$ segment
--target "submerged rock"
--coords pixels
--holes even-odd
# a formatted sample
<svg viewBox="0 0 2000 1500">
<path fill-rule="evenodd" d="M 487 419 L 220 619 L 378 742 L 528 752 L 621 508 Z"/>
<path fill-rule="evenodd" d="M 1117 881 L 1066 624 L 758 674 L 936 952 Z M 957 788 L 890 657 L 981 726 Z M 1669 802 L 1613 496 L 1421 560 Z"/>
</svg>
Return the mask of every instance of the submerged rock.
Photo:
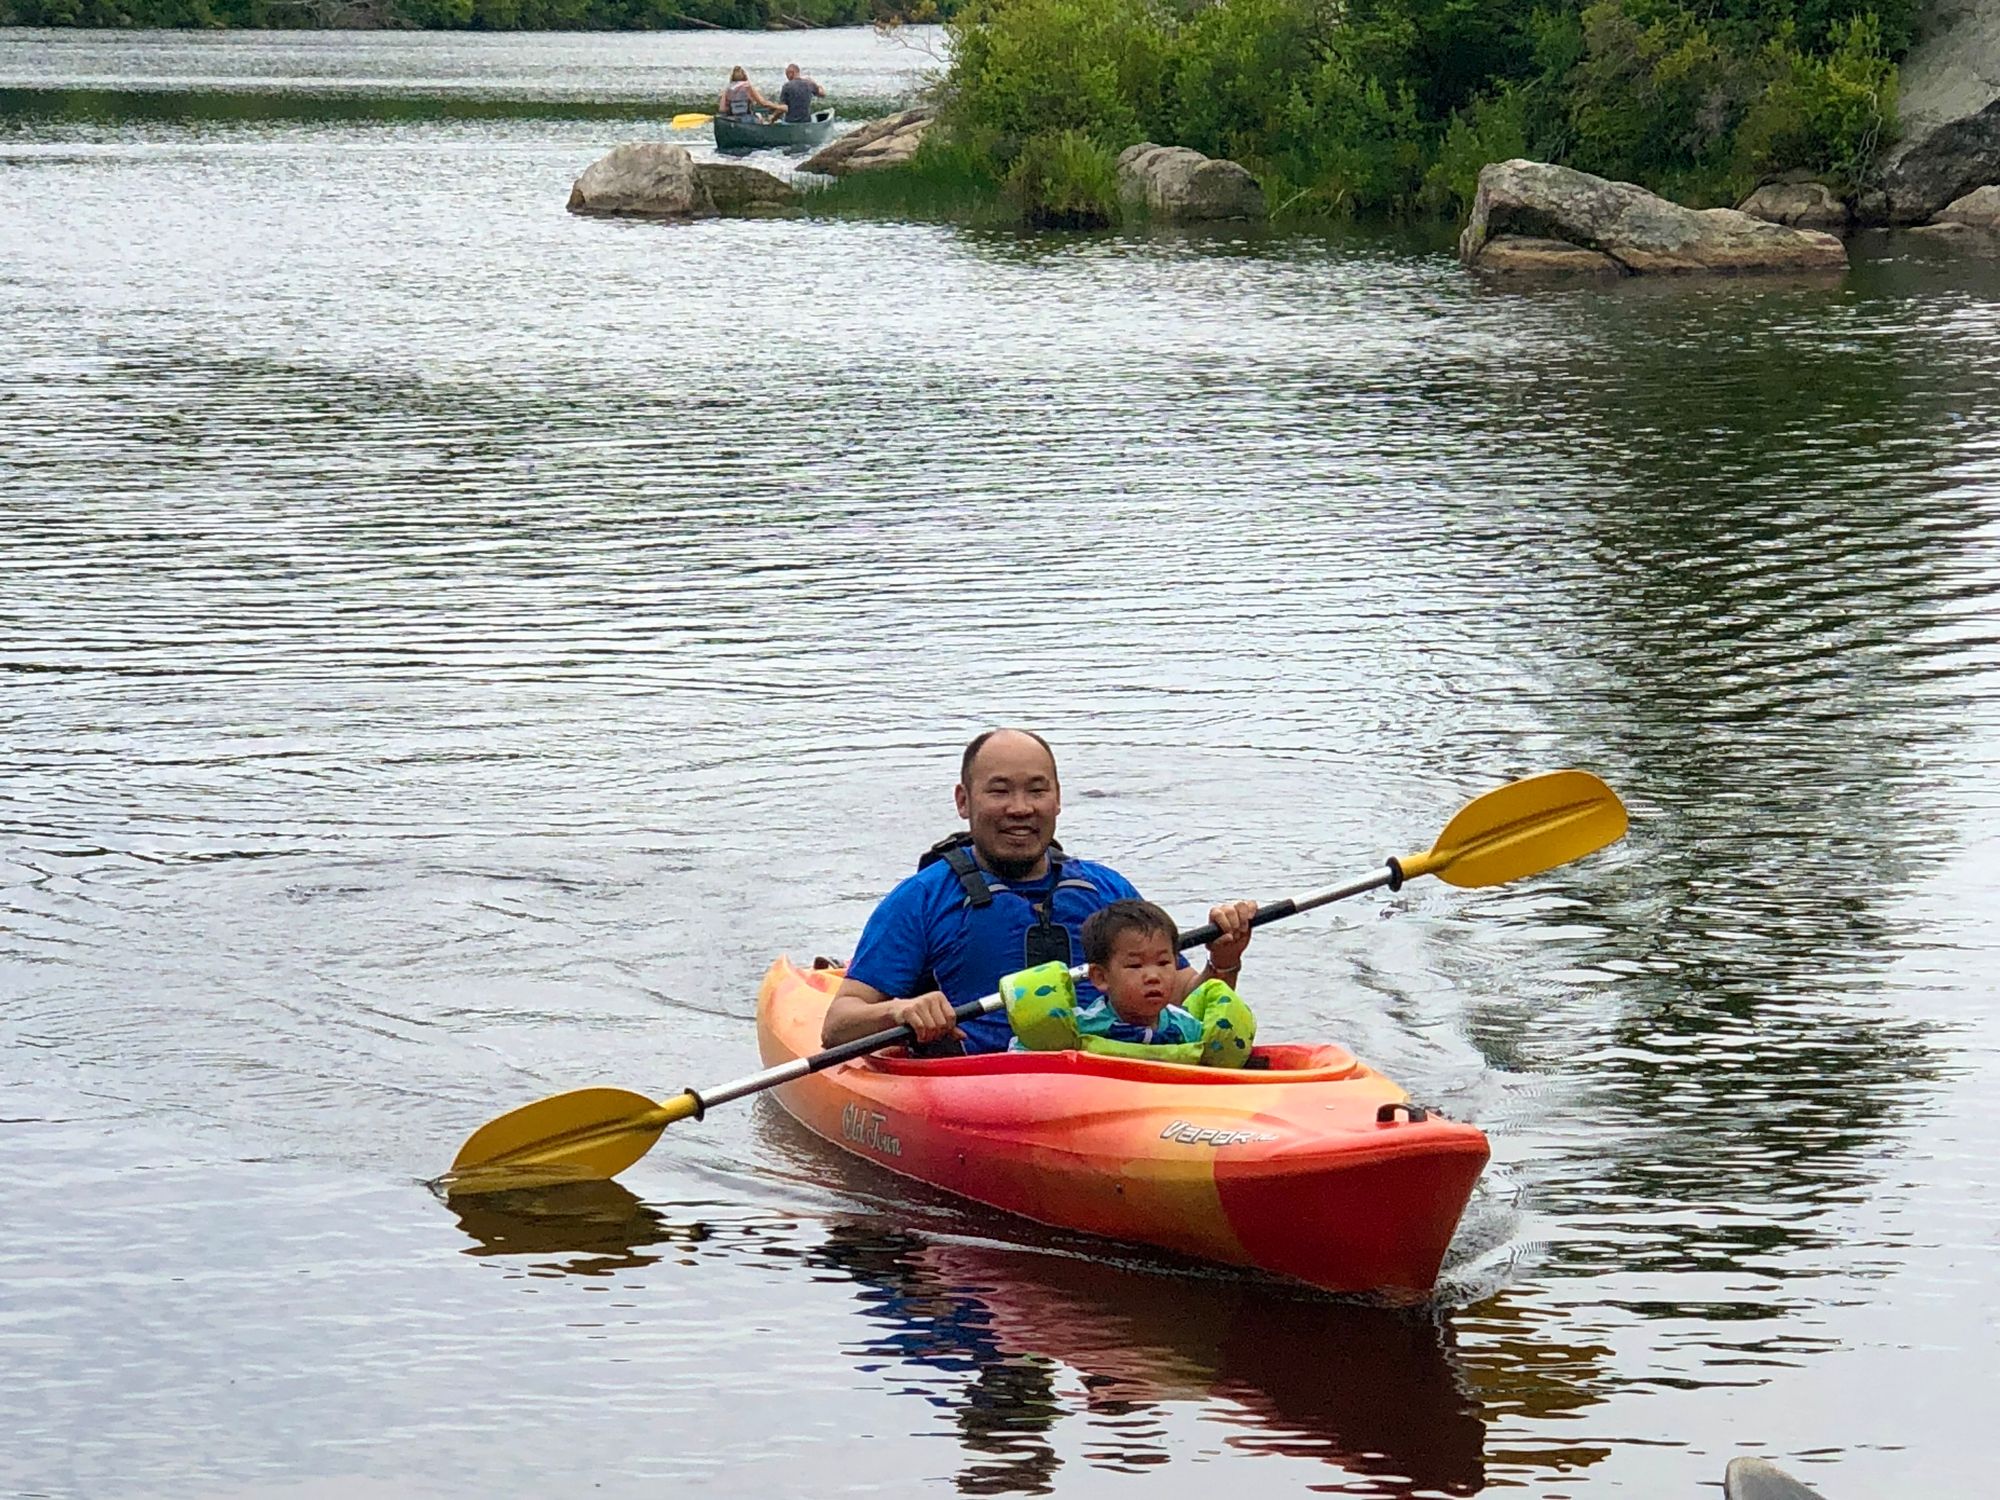
<svg viewBox="0 0 2000 1500">
<path fill-rule="evenodd" d="M 1851 216 L 1848 203 L 1827 184 L 1802 176 L 1776 179 L 1760 185 L 1737 205 L 1737 210 L 1756 218 L 1787 226 L 1841 233 L 1850 226 Z"/>
<path fill-rule="evenodd" d="M 1627 273 L 1664 274 L 1839 271 L 1847 267 L 1846 249 L 1835 235 L 1771 223 L 1732 209 L 1693 210 L 1671 202 L 1630 183 L 1615 182 L 1569 168 L 1517 159 L 1483 167 L 1470 219 L 1459 241 L 1460 259 L 1473 270 L 1519 270 L 1519 248 L 1503 243 L 1518 238 L 1564 241 L 1610 258 Z"/>
<path fill-rule="evenodd" d="M 655 142 L 634 142 L 621 145 L 591 165 L 574 182 L 567 208 L 577 214 L 679 219 L 714 217 L 718 209 L 697 174 L 690 154 L 681 146 Z"/>
<path fill-rule="evenodd" d="M 1231 160 L 1211 158 L 1186 147 L 1165 147 L 1149 142 L 1128 147 L 1117 159 L 1120 197 L 1129 204 L 1142 205 L 1155 217 L 1180 222 L 1265 218 L 1268 210 L 1260 183 L 1243 166 Z"/>
<path fill-rule="evenodd" d="M 1552 276 L 1593 276 L 1618 277 L 1628 274 L 1625 267 L 1609 255 L 1563 240 L 1524 236 L 1504 235 L 1489 240 L 1480 253 L 1478 268 L 1482 272 L 1499 275 Z"/>
<path fill-rule="evenodd" d="M 697 181 L 706 190 L 718 213 L 724 216 L 764 217 L 787 215 L 798 211 L 802 195 L 791 184 L 769 172 L 739 163 L 705 161 L 694 163 Z"/>
<path fill-rule="evenodd" d="M 800 170 L 838 176 L 906 164 L 916 152 L 936 115 L 930 107 L 919 107 L 873 121 L 833 141 L 803 163 Z"/>
<path fill-rule="evenodd" d="M 1766 1460 L 1750 1457 L 1739 1457 L 1729 1461 L 1725 1471 L 1724 1488 L 1725 1500 L 1822 1500 L 1819 1492 L 1806 1486 Z"/>
</svg>

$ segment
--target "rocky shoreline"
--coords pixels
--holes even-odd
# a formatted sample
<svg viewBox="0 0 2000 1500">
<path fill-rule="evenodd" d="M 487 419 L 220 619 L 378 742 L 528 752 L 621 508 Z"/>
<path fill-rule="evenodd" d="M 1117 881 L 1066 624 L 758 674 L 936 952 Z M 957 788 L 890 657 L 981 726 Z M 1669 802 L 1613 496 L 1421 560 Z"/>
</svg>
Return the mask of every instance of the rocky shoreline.
<svg viewBox="0 0 2000 1500">
<path fill-rule="evenodd" d="M 1838 275 L 1849 266 L 1844 237 L 1863 227 L 1906 228 L 1972 253 L 2000 257 L 2000 20 L 1976 6 L 1940 14 L 1933 35 L 1911 55 L 1905 128 L 1858 187 L 1791 171 L 1758 185 L 1733 208 L 1690 209 L 1640 187 L 1555 164 L 1516 159 L 1484 166 L 1458 248 L 1463 265 L 1482 276 L 1503 279 L 1757 274 Z M 747 164 L 695 162 L 684 148 L 666 143 L 626 143 L 577 177 L 568 205 L 572 212 L 675 220 L 802 213 L 804 196 L 797 184 Z M 1264 219 L 1268 212 L 1264 188 L 1244 165 L 1179 147 L 1141 141 L 1116 158 L 1118 206 L 1144 220 L 1166 223 Z M 835 179 L 908 165 L 937 121 L 934 109 L 919 107 L 865 123 L 800 164 L 800 172 Z"/>
</svg>

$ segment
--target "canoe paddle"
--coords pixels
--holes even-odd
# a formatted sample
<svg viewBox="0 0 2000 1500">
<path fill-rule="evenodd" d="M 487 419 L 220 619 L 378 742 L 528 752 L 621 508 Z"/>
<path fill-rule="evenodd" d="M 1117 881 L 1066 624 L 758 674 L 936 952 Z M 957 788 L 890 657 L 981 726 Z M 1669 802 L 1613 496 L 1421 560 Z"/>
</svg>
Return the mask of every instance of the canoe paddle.
<svg viewBox="0 0 2000 1500">
<path fill-rule="evenodd" d="M 670 128 L 677 130 L 692 128 L 709 124 L 716 118 L 712 112 L 690 112 L 675 115 L 670 122 Z"/>
<path fill-rule="evenodd" d="M 725 1104 L 873 1052 L 915 1040 L 913 1029 L 903 1024 L 712 1088 L 686 1091 L 661 1103 L 625 1089 L 593 1088 L 564 1093 L 519 1108 L 484 1125 L 468 1139 L 439 1185 L 452 1195 L 548 1186 L 560 1182 L 613 1177 L 644 1155 L 667 1126 Z M 1427 852 L 1389 859 L 1383 869 L 1346 884 L 1264 905 L 1250 918 L 1253 928 L 1378 888 L 1398 889 L 1409 879 L 1431 874 L 1461 889 L 1506 883 L 1565 864 L 1617 841 L 1627 831 L 1627 813 L 1615 794 L 1593 774 L 1566 769 L 1525 778 L 1483 794 L 1457 812 Z M 954 1007 L 958 1022 L 1000 1009 L 1005 1002 L 998 993 Z M 1220 934 L 1211 923 L 1181 935 L 1180 949 L 1206 945 Z M 1080 964 L 1070 972 L 1081 979 L 1088 969 Z"/>
</svg>

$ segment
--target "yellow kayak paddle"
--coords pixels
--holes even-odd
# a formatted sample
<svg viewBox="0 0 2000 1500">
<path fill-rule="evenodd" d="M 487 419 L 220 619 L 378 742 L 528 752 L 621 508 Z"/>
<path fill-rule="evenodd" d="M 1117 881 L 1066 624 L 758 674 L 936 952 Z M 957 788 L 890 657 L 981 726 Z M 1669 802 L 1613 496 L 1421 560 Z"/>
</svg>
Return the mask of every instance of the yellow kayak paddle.
<svg viewBox="0 0 2000 1500">
<path fill-rule="evenodd" d="M 553 1096 L 511 1111 L 483 1126 L 466 1141 L 440 1185 L 451 1195 L 547 1186 L 568 1181 L 611 1178 L 644 1156 L 667 1126 L 724 1104 L 869 1053 L 915 1040 L 910 1027 L 898 1026 L 708 1089 L 686 1091 L 663 1102 L 617 1088 L 589 1088 Z M 1387 860 L 1386 867 L 1351 883 L 1261 906 L 1250 921 L 1258 926 L 1384 886 L 1396 891 L 1407 880 L 1430 874 L 1461 889 L 1501 884 L 1561 866 L 1619 840 L 1627 830 L 1627 813 L 1615 794 L 1593 774 L 1565 769 L 1522 779 L 1481 795 L 1454 815 L 1428 851 Z M 953 1013 L 961 1021 L 1002 1008 L 998 994 L 960 1004 Z M 1181 936 L 1181 949 L 1205 945 L 1219 934 L 1210 923 Z"/>
</svg>

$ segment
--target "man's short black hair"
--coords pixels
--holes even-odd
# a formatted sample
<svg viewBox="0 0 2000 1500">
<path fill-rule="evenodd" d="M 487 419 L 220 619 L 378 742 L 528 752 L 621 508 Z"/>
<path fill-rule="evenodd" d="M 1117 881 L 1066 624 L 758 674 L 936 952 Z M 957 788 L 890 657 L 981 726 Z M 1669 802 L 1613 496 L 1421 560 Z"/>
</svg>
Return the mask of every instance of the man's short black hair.
<svg viewBox="0 0 2000 1500">
<path fill-rule="evenodd" d="M 991 738 L 998 734 L 1009 731 L 1008 727 L 1004 726 L 984 731 L 971 740 L 966 747 L 961 760 L 961 784 L 970 790 L 970 772 L 979 752 Z M 1030 730 L 1014 729 L 1010 732 L 1021 733 L 1034 740 L 1049 756 L 1053 772 L 1055 767 L 1055 756 L 1052 748 L 1042 736 Z M 1055 777 L 1059 783 L 1059 774 Z"/>
<path fill-rule="evenodd" d="M 1122 899 L 1113 902 L 1093 913 L 1084 923 L 1080 933 L 1086 963 L 1100 966 L 1108 965 L 1119 938 L 1130 932 L 1144 936 L 1163 935 L 1171 948 L 1178 950 L 1179 936 L 1176 924 L 1165 910 L 1151 902 L 1135 899 Z"/>
</svg>

